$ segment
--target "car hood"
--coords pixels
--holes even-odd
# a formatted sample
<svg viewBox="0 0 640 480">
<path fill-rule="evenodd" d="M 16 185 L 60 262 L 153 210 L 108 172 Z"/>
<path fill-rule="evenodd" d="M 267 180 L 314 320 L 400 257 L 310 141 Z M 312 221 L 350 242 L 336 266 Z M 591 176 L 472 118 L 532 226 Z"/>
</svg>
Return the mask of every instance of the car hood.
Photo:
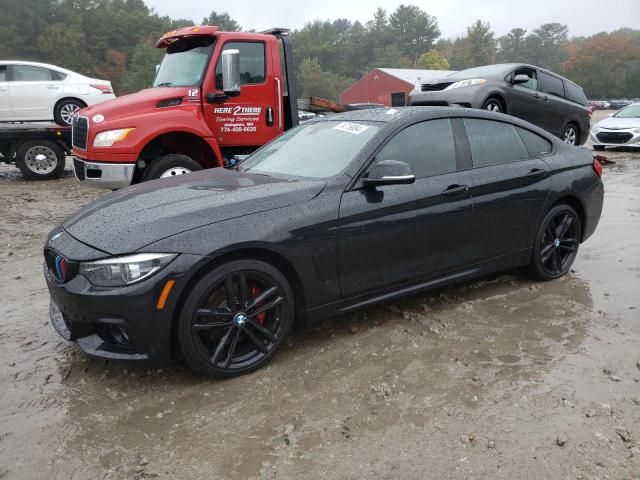
<svg viewBox="0 0 640 480">
<path fill-rule="evenodd" d="M 134 93 L 118 97 L 113 100 L 96 104 L 83 109 L 81 114 L 88 117 L 91 117 L 96 114 L 101 114 L 108 122 L 121 119 L 123 117 L 131 116 L 132 111 L 140 112 L 157 110 L 157 106 L 160 101 L 178 98 L 183 98 L 187 96 L 187 87 L 158 87 L 145 89 Z"/>
<path fill-rule="evenodd" d="M 619 129 L 636 128 L 640 127 L 640 118 L 630 118 L 608 117 L 599 122 L 597 126 L 601 128 L 614 129 Z"/>
<path fill-rule="evenodd" d="M 63 223 L 63 228 L 79 241 L 113 255 L 131 253 L 153 242 L 195 228 L 229 219 L 306 202 L 318 195 L 326 185 L 325 181 L 275 178 L 263 175 L 237 172 L 220 168 L 216 168 L 178 177 L 147 182 L 108 194 L 87 206 Z"/>
</svg>

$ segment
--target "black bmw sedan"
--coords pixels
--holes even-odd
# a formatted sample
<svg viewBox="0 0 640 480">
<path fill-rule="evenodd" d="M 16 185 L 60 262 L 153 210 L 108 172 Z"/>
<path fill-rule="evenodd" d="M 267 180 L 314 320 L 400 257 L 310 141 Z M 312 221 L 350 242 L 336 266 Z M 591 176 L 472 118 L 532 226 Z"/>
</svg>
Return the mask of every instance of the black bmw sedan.
<svg viewBox="0 0 640 480">
<path fill-rule="evenodd" d="M 109 358 L 166 362 L 178 351 L 190 367 L 204 375 L 223 377 L 247 373 L 264 365 L 275 355 L 295 323 L 313 321 L 438 286 L 524 265 L 539 280 L 552 280 L 568 272 L 582 243 L 594 232 L 601 213 L 603 197 L 600 166 L 586 149 L 571 147 L 537 127 L 513 117 L 485 111 L 451 108 L 410 107 L 359 111 L 314 120 L 286 133 L 241 162 L 234 170 L 216 169 L 141 184 L 112 193 L 89 205 L 51 232 L 44 247 L 45 275 L 51 295 L 50 313 L 53 325 L 64 338 L 76 341 L 88 354 Z"/>
</svg>

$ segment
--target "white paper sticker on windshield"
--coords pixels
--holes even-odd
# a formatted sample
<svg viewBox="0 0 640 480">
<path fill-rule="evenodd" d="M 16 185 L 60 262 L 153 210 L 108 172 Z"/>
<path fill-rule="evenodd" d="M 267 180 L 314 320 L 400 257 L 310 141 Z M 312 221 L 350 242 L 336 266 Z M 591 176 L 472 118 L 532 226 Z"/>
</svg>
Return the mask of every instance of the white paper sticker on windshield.
<svg viewBox="0 0 640 480">
<path fill-rule="evenodd" d="M 334 129 L 353 134 L 359 134 L 363 132 L 369 128 L 369 126 L 361 125 L 356 123 L 346 122 L 342 122 L 334 127 Z"/>
</svg>

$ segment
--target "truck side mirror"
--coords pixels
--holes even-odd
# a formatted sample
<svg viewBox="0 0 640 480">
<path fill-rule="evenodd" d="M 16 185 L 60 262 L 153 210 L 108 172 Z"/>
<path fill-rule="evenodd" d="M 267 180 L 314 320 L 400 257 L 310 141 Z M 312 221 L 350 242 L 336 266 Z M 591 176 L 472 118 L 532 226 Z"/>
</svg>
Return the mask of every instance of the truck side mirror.
<svg viewBox="0 0 640 480">
<path fill-rule="evenodd" d="M 224 50 L 221 55 L 222 71 L 223 89 L 224 93 L 230 97 L 239 95 L 241 87 L 240 84 L 240 52 L 236 49 L 230 49 L 228 50 Z"/>
</svg>

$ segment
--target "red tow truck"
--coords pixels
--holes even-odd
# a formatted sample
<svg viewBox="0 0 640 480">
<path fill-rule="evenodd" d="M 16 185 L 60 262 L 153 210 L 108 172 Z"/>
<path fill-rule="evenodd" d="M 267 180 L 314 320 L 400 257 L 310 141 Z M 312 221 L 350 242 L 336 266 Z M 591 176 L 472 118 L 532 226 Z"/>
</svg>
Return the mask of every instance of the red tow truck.
<svg viewBox="0 0 640 480">
<path fill-rule="evenodd" d="M 99 187 L 115 189 L 144 181 L 186 173 L 199 169 L 233 165 L 235 156 L 248 154 L 298 124 L 298 113 L 293 52 L 290 38 L 285 29 L 274 29 L 260 33 L 225 32 L 214 26 L 198 26 L 184 28 L 166 33 L 155 45 L 166 50 L 151 88 L 83 109 L 73 121 L 72 142 L 75 174 L 79 180 Z"/>
</svg>

